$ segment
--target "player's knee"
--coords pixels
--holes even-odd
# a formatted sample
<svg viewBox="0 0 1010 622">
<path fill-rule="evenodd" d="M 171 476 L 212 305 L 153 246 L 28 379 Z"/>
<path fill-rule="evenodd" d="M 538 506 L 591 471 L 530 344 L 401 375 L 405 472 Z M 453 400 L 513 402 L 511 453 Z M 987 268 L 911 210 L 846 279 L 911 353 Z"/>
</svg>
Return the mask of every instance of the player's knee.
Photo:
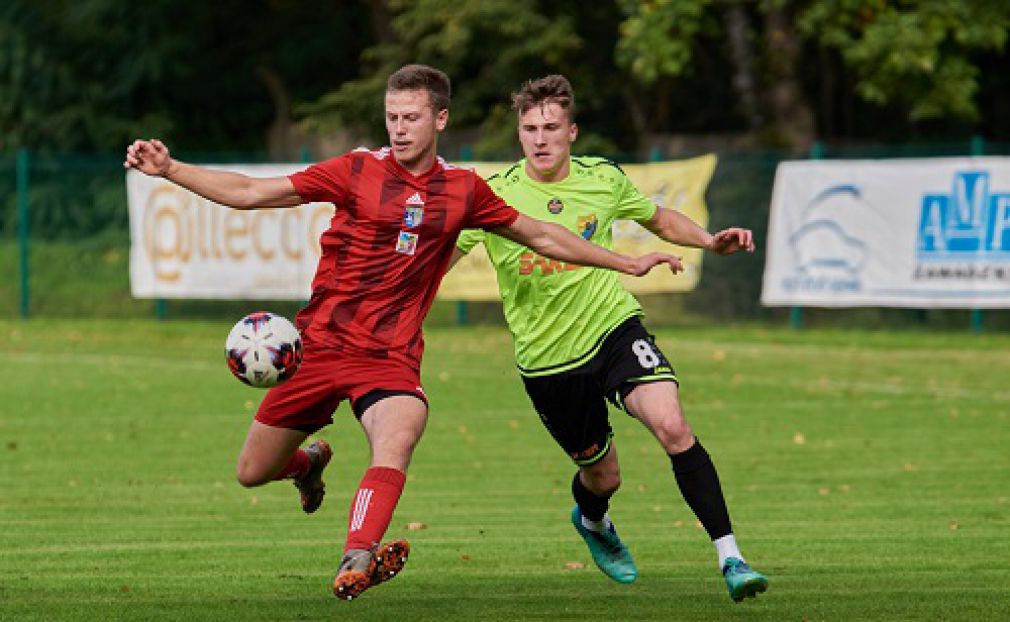
<svg viewBox="0 0 1010 622">
<path fill-rule="evenodd" d="M 679 413 L 665 418 L 654 426 L 655 433 L 659 441 L 668 453 L 682 451 L 688 449 L 693 443 L 694 435 L 688 423 Z"/>
<path fill-rule="evenodd" d="M 241 486 L 248 488 L 259 486 L 270 480 L 269 475 L 256 468 L 251 464 L 240 462 L 236 471 L 236 479 Z"/>
<path fill-rule="evenodd" d="M 608 497 L 616 492 L 619 488 L 622 482 L 619 469 L 608 469 L 606 470 L 589 471 L 587 479 L 588 479 L 587 486 L 596 496 Z"/>
<path fill-rule="evenodd" d="M 620 474 L 613 474 L 615 475 L 610 475 L 600 483 L 600 488 L 603 495 L 600 496 L 609 496 L 615 494 L 620 487 L 622 482 Z"/>
</svg>

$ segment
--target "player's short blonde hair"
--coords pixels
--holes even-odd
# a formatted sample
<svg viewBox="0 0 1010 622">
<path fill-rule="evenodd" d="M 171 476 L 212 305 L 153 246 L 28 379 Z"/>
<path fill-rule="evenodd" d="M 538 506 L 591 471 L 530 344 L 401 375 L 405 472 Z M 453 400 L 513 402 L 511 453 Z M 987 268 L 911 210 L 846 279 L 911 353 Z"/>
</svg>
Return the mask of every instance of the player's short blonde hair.
<svg viewBox="0 0 1010 622">
<path fill-rule="evenodd" d="M 576 108 L 574 91 L 568 79 L 558 73 L 530 80 L 523 84 L 520 90 L 512 95 L 513 108 L 520 116 L 535 107 L 552 103 L 556 104 L 566 111 L 570 122 L 574 121 Z"/>
</svg>

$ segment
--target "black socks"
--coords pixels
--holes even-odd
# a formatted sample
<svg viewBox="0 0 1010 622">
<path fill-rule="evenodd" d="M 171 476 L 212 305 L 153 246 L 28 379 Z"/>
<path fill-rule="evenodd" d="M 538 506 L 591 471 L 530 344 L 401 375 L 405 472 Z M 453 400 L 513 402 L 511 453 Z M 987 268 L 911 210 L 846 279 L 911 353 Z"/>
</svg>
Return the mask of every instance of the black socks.
<svg viewBox="0 0 1010 622">
<path fill-rule="evenodd" d="M 580 472 L 577 470 L 572 482 L 572 490 L 573 496 L 582 513 L 587 519 L 597 522 L 602 520 L 609 507 L 609 497 L 600 497 L 596 495 L 584 486 L 580 478 Z"/>
<path fill-rule="evenodd" d="M 707 452 L 696 437 L 694 444 L 685 452 L 669 455 L 677 483 L 685 500 L 708 533 L 711 539 L 715 540 L 731 533 L 731 523 L 716 470 Z"/>
</svg>

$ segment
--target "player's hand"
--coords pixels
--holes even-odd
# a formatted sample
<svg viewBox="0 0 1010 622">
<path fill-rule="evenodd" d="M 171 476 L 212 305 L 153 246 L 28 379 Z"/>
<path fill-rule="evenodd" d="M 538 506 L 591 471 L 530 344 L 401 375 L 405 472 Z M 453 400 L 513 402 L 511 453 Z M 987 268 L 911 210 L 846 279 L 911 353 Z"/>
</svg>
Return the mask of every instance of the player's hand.
<svg viewBox="0 0 1010 622">
<path fill-rule="evenodd" d="M 755 248 L 752 231 L 748 229 L 734 227 L 720 231 L 713 236 L 707 249 L 719 255 L 730 255 L 743 250 L 749 252 L 753 252 Z"/>
<path fill-rule="evenodd" d="M 675 274 L 683 271 L 684 267 L 680 258 L 663 253 L 656 252 L 643 255 L 632 260 L 632 265 L 628 273 L 634 276 L 644 276 L 654 267 L 661 264 L 665 264 L 669 266 L 671 271 Z"/>
<path fill-rule="evenodd" d="M 158 139 L 142 140 L 137 139 L 127 147 L 124 163 L 124 168 L 134 168 L 148 175 L 157 176 L 165 176 L 168 172 L 173 161 L 167 147 Z"/>
</svg>

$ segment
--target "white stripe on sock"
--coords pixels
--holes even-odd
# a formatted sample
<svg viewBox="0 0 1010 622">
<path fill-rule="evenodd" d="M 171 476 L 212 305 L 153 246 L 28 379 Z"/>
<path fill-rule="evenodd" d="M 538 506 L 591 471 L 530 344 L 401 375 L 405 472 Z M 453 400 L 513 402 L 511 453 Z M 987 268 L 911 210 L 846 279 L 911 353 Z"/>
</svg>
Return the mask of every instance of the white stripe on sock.
<svg viewBox="0 0 1010 622">
<path fill-rule="evenodd" d="M 352 514 L 352 519 L 349 531 L 353 532 L 359 530 L 362 526 L 374 491 L 374 489 L 359 489 Z"/>
<path fill-rule="evenodd" d="M 592 521 L 582 514 L 581 519 L 582 524 L 587 530 L 594 531 L 598 533 L 604 533 L 609 531 L 612 523 L 608 512 L 606 512 L 600 521 Z"/>
</svg>

